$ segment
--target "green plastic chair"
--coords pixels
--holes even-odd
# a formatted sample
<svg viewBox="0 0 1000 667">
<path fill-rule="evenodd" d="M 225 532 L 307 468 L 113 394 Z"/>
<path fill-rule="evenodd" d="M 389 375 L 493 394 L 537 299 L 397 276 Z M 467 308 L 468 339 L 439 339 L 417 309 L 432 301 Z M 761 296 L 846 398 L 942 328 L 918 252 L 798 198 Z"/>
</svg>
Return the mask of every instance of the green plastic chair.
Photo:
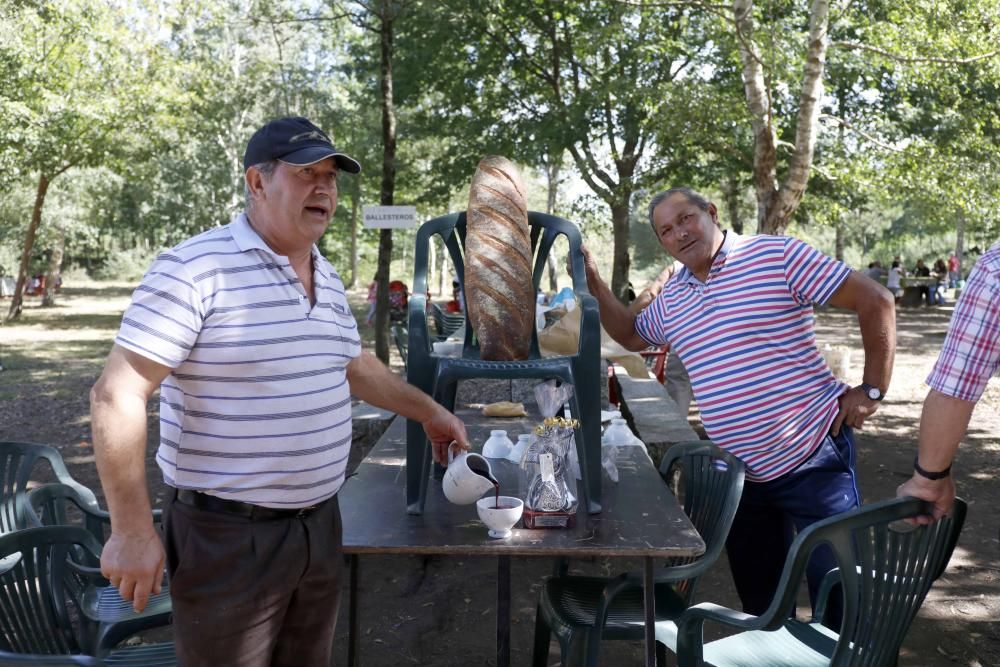
<svg viewBox="0 0 1000 667">
<path fill-rule="evenodd" d="M 538 348 L 537 333 L 533 326 L 529 359 L 521 361 L 486 361 L 481 358 L 472 322 L 467 317 L 462 357 L 442 357 L 433 353 L 425 306 L 430 238 L 438 234 L 448 249 L 460 284 L 464 290 L 464 248 L 466 232 L 466 213 L 447 214 L 426 222 L 418 230 L 415 247 L 414 289 L 409 302 L 409 341 L 407 375 L 408 382 L 429 394 L 448 409 L 454 409 L 457 385 L 460 380 L 476 378 L 507 379 L 555 379 L 573 384 L 574 394 L 571 400 L 573 414 L 582 424 L 575 434 L 584 494 L 590 514 L 600 512 L 601 467 L 600 462 L 600 327 L 597 301 L 588 292 L 580 247 L 582 242 L 579 230 L 573 223 L 558 217 L 536 212 L 528 212 L 534 261 L 532 279 L 536 293 L 552 246 L 559 235 L 567 237 L 573 286 L 581 313 L 580 341 L 577 353 L 569 356 L 542 358 Z M 410 514 L 421 514 L 425 502 L 431 462 L 430 447 L 420 423 L 409 419 L 407 426 L 407 509 Z"/>
<path fill-rule="evenodd" d="M 680 667 L 709 666 L 814 667 L 824 666 L 889 667 L 896 664 L 899 649 L 909 627 L 933 582 L 942 574 L 956 544 L 966 515 L 966 504 L 958 498 L 949 516 L 924 527 L 899 522 L 905 518 L 930 512 L 926 502 L 910 497 L 880 502 L 818 522 L 800 533 L 793 542 L 774 601 L 760 618 L 706 602 L 692 607 L 675 622 L 656 623 L 658 650 L 665 646 L 676 651 Z M 839 566 L 823 581 L 814 618 L 808 622 L 790 619 L 809 556 L 815 547 L 825 543 L 832 547 Z M 827 598 L 838 582 L 842 586 L 845 618 L 839 634 L 820 624 Z M 704 621 L 713 621 L 743 632 L 706 644 L 702 643 Z"/>
<path fill-rule="evenodd" d="M 739 459 L 706 440 L 676 444 L 668 450 L 661 464 L 661 473 L 673 489 L 674 473 L 679 471 L 679 482 L 683 489 L 683 508 L 706 544 L 706 552 L 700 557 L 673 558 L 654 574 L 656 620 L 676 619 L 690 605 L 698 578 L 713 565 L 721 553 L 738 507 L 744 483 L 745 466 Z M 560 644 L 563 665 L 585 664 L 596 667 L 601 640 L 643 640 L 645 631 L 643 572 L 629 572 L 613 578 L 581 576 L 555 576 L 544 579 L 537 609 L 533 663 L 536 667 L 547 665 L 551 632 L 555 634 Z"/>
<path fill-rule="evenodd" d="M 32 443 L 4 441 L 0 443 L 0 535 L 26 527 L 27 494 L 30 483 L 40 473 L 46 464 L 59 482 L 77 490 L 81 497 L 89 498 L 95 508 L 97 503 L 93 493 L 71 477 L 58 451 L 50 446 Z"/>
<path fill-rule="evenodd" d="M 169 625 L 172 608 L 168 584 L 164 580 L 161 593 L 151 595 L 143 612 L 135 612 L 131 603 L 120 596 L 118 589 L 102 579 L 95 581 L 93 577 L 75 576 L 71 583 L 75 597 L 79 600 L 80 610 L 95 629 L 92 635 L 95 642 L 93 649 L 98 652 L 112 648 L 125 639 L 147 629 Z M 110 514 L 99 508 L 91 493 L 89 497 L 83 495 L 73 486 L 56 483 L 42 486 L 28 493 L 27 525 L 37 527 L 45 526 L 78 525 L 91 533 L 99 543 L 103 543 L 106 531 L 110 529 Z M 72 555 L 82 565 L 99 569 L 99 561 L 91 559 L 86 551 L 76 549 Z"/>
<path fill-rule="evenodd" d="M 20 530 L 0 537 L 0 665 L 81 665 L 89 667 L 104 665 L 139 667 L 163 667 L 177 664 L 173 643 L 120 648 L 97 652 L 89 648 L 94 645 L 93 626 L 85 620 L 73 583 L 78 577 L 102 579 L 98 569 L 81 565 L 72 554 L 82 551 L 91 559 L 99 559 L 100 545 L 89 531 L 75 526 L 56 526 Z"/>
<path fill-rule="evenodd" d="M 464 327 L 466 319 L 465 315 L 461 313 L 449 313 L 442 310 L 438 304 L 431 303 L 431 312 L 435 327 L 437 341 L 444 341 L 455 332 Z"/>
<path fill-rule="evenodd" d="M 405 368 L 407 364 L 408 333 L 406 327 L 399 325 L 391 325 L 391 332 L 394 343 L 400 356 Z"/>
</svg>

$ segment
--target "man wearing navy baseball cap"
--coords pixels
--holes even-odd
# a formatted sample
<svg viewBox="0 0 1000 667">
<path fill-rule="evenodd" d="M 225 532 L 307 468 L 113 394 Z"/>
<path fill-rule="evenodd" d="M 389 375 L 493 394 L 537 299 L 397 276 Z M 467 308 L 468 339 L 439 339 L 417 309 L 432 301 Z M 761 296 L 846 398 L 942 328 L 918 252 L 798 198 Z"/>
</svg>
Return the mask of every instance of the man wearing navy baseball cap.
<svg viewBox="0 0 1000 667">
<path fill-rule="evenodd" d="M 391 372 L 370 353 L 364 352 L 341 279 L 316 245 L 336 211 L 338 174 L 360 172 L 360 163 L 335 148 L 328 134 L 303 117 L 288 117 L 268 122 L 251 137 L 244 156 L 246 207 L 230 224 L 209 230 L 160 255 L 134 294 L 102 375 L 92 391 L 91 410 L 97 463 L 112 518 L 112 533 L 102 553 L 102 572 L 137 610 L 173 605 L 175 646 L 181 666 L 330 665 L 342 577 L 340 513 L 336 494 L 344 482 L 351 441 L 351 395 L 423 423 L 438 461 L 443 463 L 451 440 L 468 449 L 465 427 L 453 414 Z M 174 489 L 164 509 L 163 543 L 153 525 L 145 477 L 146 403 L 160 390 L 160 440 L 156 458 L 166 484 Z M 170 592 L 160 590 L 165 560 Z"/>
</svg>

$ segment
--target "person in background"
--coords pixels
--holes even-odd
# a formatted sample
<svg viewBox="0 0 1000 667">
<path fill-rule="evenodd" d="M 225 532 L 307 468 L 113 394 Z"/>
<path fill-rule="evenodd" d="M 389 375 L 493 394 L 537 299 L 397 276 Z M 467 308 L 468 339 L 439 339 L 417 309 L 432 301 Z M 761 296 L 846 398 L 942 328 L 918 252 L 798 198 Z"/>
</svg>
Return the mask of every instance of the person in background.
<svg viewBox="0 0 1000 667">
<path fill-rule="evenodd" d="M 878 260 L 869 263 L 868 267 L 864 273 L 870 278 L 878 282 L 885 274 L 885 271 Z"/>
<path fill-rule="evenodd" d="M 395 375 L 370 353 L 365 352 L 340 277 L 316 246 L 335 214 L 338 174 L 360 172 L 358 161 L 335 149 L 325 132 L 303 117 L 272 120 L 252 135 L 244 155 L 247 208 L 227 225 L 211 229 L 161 254 L 136 289 L 102 374 L 90 393 L 94 451 L 111 518 L 111 533 L 101 556 L 101 573 L 141 612 L 151 592 L 159 592 L 165 559 L 170 582 L 177 661 L 186 667 L 330 665 L 342 580 L 341 524 L 337 493 L 344 484 L 352 438 L 351 395 L 421 422 L 432 444 L 434 460 L 444 463 L 450 442 L 469 447 L 463 423 L 434 400 Z M 157 390 L 161 394 L 158 463 L 171 493 L 164 512 L 164 545 L 153 524 L 146 474 L 147 402 Z"/>
<path fill-rule="evenodd" d="M 598 301 L 602 326 L 624 348 L 636 351 L 667 343 L 685 364 L 708 438 L 746 462 L 747 482 L 727 543 L 730 566 L 745 612 L 758 615 L 769 607 L 795 533 L 820 520 L 859 506 L 853 434 L 878 408 L 890 382 L 895 346 L 895 310 L 891 296 L 882 286 L 794 238 L 767 235 L 743 236 L 719 227 L 717 207 L 694 189 L 672 188 L 653 197 L 649 207 L 650 224 L 662 247 L 683 266 L 638 315 L 622 304 L 600 276 L 595 258 L 583 248 L 589 290 Z M 865 355 L 863 382 L 853 388 L 837 380 L 815 347 L 814 304 L 827 304 L 856 311 Z M 831 550 L 822 547 L 814 552 L 807 568 L 810 596 L 815 604 L 821 580 L 836 564 Z M 833 627 L 839 623 L 839 595 L 833 594 L 828 620 Z"/>
<path fill-rule="evenodd" d="M 905 274 L 897 258 L 892 264 L 887 274 L 886 287 L 893 295 L 898 304 L 903 292 L 901 284 L 901 279 Z"/>
<path fill-rule="evenodd" d="M 462 293 L 461 286 L 458 280 L 453 280 L 452 284 L 453 290 L 453 298 L 446 303 L 445 311 L 449 313 L 464 313 L 464 298 Z"/>
<path fill-rule="evenodd" d="M 918 278 L 927 278 L 931 277 L 931 273 L 930 268 L 926 266 L 923 260 L 917 260 L 914 270 L 914 276 Z M 924 301 L 925 306 L 932 306 L 931 294 L 932 290 L 930 285 L 921 284 L 919 288 L 920 293 Z"/>
<path fill-rule="evenodd" d="M 955 289 L 959 287 L 960 273 L 960 263 L 955 253 L 951 253 L 947 261 L 948 279 L 948 287 L 951 289 Z"/>
<path fill-rule="evenodd" d="M 936 305 L 945 305 L 944 290 L 947 283 L 947 268 L 943 259 L 939 258 L 935 262 L 930 275 L 935 279 L 931 292 L 932 302 Z"/>
<path fill-rule="evenodd" d="M 953 505 L 956 492 L 952 467 L 956 452 L 969 424 L 975 405 L 982 395 L 990 379 L 1000 368 L 1000 241 L 983 254 L 970 272 L 966 286 L 957 302 L 942 349 L 926 382 L 930 387 L 922 408 L 917 453 L 912 477 L 897 488 L 897 496 L 912 496 L 931 502 L 933 507 L 930 515 L 913 519 L 914 523 L 928 523 L 943 516 Z"/>
</svg>

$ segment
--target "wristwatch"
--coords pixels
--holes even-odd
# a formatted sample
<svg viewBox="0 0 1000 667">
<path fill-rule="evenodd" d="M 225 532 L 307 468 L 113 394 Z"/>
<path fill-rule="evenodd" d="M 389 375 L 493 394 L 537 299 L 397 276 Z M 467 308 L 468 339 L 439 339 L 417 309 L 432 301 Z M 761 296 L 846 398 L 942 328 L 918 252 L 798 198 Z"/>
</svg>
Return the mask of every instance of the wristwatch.
<svg viewBox="0 0 1000 667">
<path fill-rule="evenodd" d="M 876 401 L 880 401 L 884 398 L 884 394 L 881 389 L 873 385 L 864 382 L 859 386 L 870 400 Z"/>
</svg>

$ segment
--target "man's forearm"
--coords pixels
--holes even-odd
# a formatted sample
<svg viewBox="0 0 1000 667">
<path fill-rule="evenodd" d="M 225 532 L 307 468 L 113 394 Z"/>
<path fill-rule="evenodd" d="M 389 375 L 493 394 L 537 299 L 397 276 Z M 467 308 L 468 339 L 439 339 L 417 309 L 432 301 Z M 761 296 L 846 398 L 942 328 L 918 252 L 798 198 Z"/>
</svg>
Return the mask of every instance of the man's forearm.
<svg viewBox="0 0 1000 667">
<path fill-rule="evenodd" d="M 895 308 L 892 297 L 873 299 L 858 311 L 859 324 L 865 356 L 863 382 L 879 387 L 885 392 L 888 388 L 891 379 L 896 343 Z"/>
<path fill-rule="evenodd" d="M 385 367 L 375 356 L 368 353 L 363 354 L 350 363 L 348 372 L 351 394 L 373 405 L 390 410 L 401 416 L 419 421 L 428 420 L 437 410 L 444 409 L 428 395 L 409 384 Z"/>
<path fill-rule="evenodd" d="M 598 302 L 600 321 L 603 328 L 610 336 L 625 348 L 631 350 L 643 350 L 649 345 L 639 337 L 635 329 L 636 314 L 618 300 L 609 287 L 602 279 L 588 281 L 588 289 Z"/>
<path fill-rule="evenodd" d="M 110 514 L 113 531 L 123 534 L 140 534 L 152 529 L 152 518 L 145 467 L 147 419 L 145 400 L 140 396 L 111 394 L 98 382 L 91 394 L 92 429 L 96 463 Z"/>
<path fill-rule="evenodd" d="M 923 405 L 920 424 L 918 458 L 919 464 L 923 469 L 934 472 L 941 471 L 950 466 L 959 445 L 966 432 L 976 402 L 954 398 L 931 389 Z"/>
</svg>

